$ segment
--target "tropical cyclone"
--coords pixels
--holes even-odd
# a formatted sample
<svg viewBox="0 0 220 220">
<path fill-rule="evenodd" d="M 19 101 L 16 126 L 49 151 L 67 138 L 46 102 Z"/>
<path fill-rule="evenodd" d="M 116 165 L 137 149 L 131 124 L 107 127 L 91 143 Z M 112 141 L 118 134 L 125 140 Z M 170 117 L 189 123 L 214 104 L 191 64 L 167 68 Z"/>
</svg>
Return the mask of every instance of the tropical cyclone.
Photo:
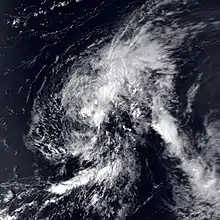
<svg viewBox="0 0 220 220">
<path fill-rule="evenodd" d="M 185 22 L 181 23 L 181 19 L 174 19 L 178 14 L 177 6 L 183 8 L 188 6 L 177 1 L 156 1 L 152 3 L 148 2 L 127 17 L 124 23 L 120 22 L 120 28 L 111 41 L 102 46 L 98 45 L 89 46 L 73 63 L 65 80 L 60 90 L 48 95 L 49 99 L 37 97 L 33 109 L 31 126 L 26 138 L 27 148 L 39 153 L 52 163 L 62 165 L 58 172 L 61 177 L 70 158 L 75 159 L 78 164 L 78 168 L 72 170 L 71 176 L 62 180 L 48 181 L 42 192 L 43 201 L 35 201 L 40 208 L 28 219 L 33 219 L 45 214 L 45 209 L 53 204 L 63 207 L 71 213 L 78 209 L 83 210 L 82 219 L 92 219 L 91 214 L 102 219 L 124 219 L 139 209 L 142 205 L 138 199 L 138 188 L 143 177 L 142 173 L 147 172 L 151 183 L 145 201 L 150 201 L 160 183 L 154 182 L 152 171 L 148 165 L 148 154 L 145 159 L 145 167 L 142 163 L 140 148 L 149 148 L 153 141 L 149 141 L 150 133 L 154 133 L 161 141 L 153 146 L 157 152 L 158 148 L 164 149 L 162 154 L 157 156 L 166 157 L 167 162 L 177 161 L 172 166 L 184 173 L 185 180 L 183 181 L 167 168 L 169 183 L 172 187 L 173 204 L 163 204 L 179 219 L 201 220 L 206 219 L 216 219 L 220 218 L 219 195 L 219 178 L 215 169 L 215 159 L 208 165 L 207 160 L 215 154 L 218 137 L 218 122 L 210 121 L 208 115 L 203 120 L 206 130 L 204 135 L 208 135 L 211 139 L 206 145 L 213 153 L 204 150 L 201 155 L 193 149 L 193 142 L 197 142 L 200 147 L 205 143 L 199 134 L 194 139 L 181 127 L 182 123 L 178 117 L 179 101 L 175 89 L 175 83 L 179 74 L 176 61 L 175 52 L 186 39 L 192 39 L 206 27 L 206 23 Z M 192 86 L 188 93 L 188 114 L 199 87 Z M 20 213 L 33 204 L 27 202 L 10 213 L 19 218 Z M 60 210 L 55 214 L 49 212 L 50 219 L 64 215 L 64 211 Z"/>
</svg>

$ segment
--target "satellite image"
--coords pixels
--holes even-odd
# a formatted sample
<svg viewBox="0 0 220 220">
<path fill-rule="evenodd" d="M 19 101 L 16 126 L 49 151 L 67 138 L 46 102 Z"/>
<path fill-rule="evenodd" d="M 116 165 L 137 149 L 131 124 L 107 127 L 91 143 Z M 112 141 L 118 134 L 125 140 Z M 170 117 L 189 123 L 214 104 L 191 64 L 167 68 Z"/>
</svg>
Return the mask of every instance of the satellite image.
<svg viewBox="0 0 220 220">
<path fill-rule="evenodd" d="M 220 220 L 220 1 L 213 0 L 36 0 L 0 0 L 0 220 Z"/>
</svg>

